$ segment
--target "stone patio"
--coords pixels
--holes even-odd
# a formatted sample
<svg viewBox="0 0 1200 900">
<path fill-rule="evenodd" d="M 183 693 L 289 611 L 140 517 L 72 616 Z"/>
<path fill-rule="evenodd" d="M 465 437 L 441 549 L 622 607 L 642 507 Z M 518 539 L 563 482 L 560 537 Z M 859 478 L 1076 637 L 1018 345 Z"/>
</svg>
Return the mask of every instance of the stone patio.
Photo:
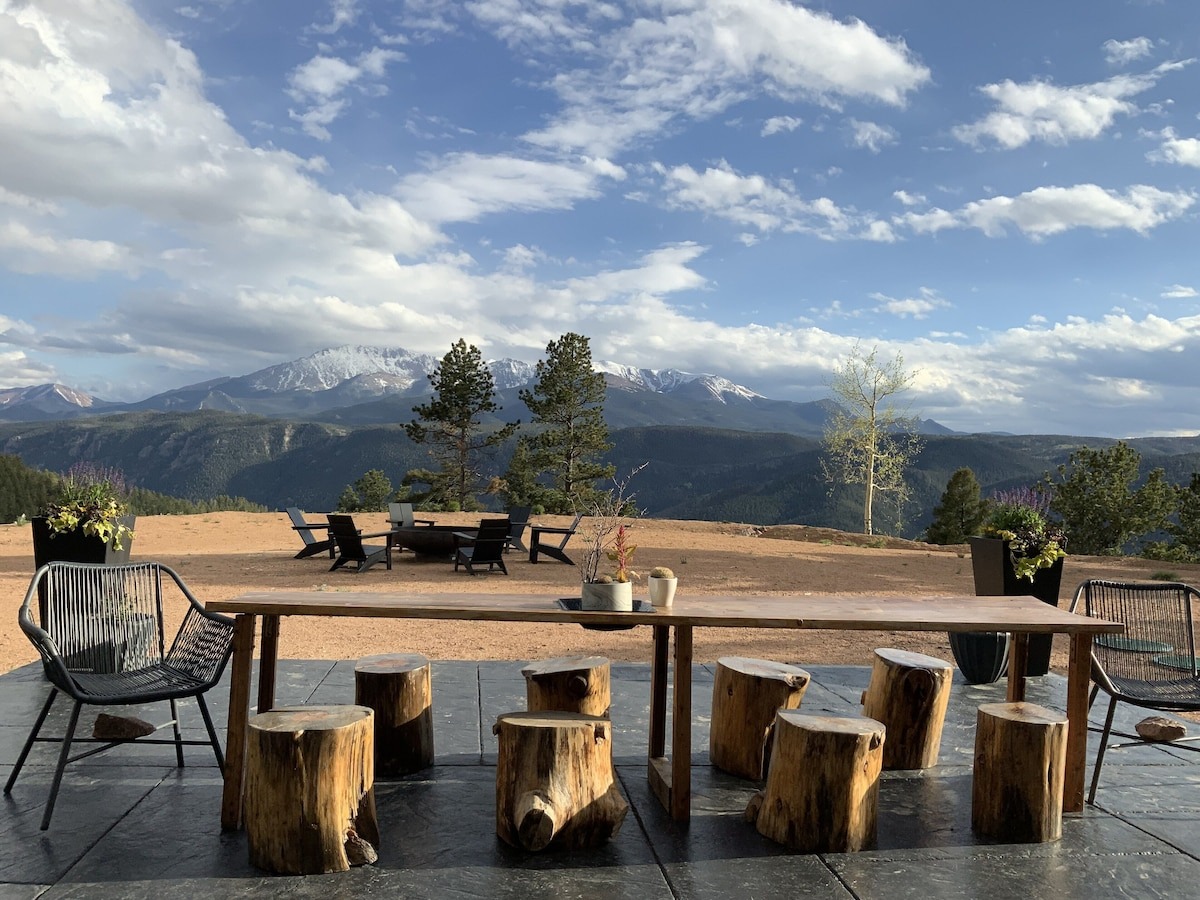
<svg viewBox="0 0 1200 900">
<path fill-rule="evenodd" d="M 249 866 L 243 833 L 223 833 L 219 827 L 220 778 L 210 751 L 188 747 L 188 767 L 178 770 L 170 747 L 121 747 L 68 767 L 49 832 L 38 831 L 54 762 L 54 745 L 36 746 L 11 795 L 0 800 L 0 900 L 43 898 L 417 897 L 766 898 L 932 898 L 1193 897 L 1200 884 L 1200 754 L 1169 747 L 1140 747 L 1110 751 L 1096 806 L 1066 818 L 1060 843 L 1004 846 L 974 837 L 970 827 L 970 793 L 975 709 L 980 703 L 1003 700 L 1003 685 L 971 686 L 956 680 L 938 768 L 921 773 L 885 773 L 880 792 L 878 850 L 853 854 L 797 855 L 765 840 L 741 816 L 755 785 L 714 771 L 706 759 L 713 666 L 695 667 L 693 818 L 687 826 L 671 822 L 649 791 L 646 779 L 649 666 L 613 664 L 614 757 L 631 811 L 615 841 L 599 850 L 566 853 L 523 854 L 501 843 L 494 834 L 495 741 L 490 728 L 497 715 L 524 707 L 522 662 L 433 662 L 436 766 L 424 773 L 375 785 L 382 840 L 378 864 L 327 876 L 271 877 Z M 36 664 L 0 676 L 0 778 L 6 778 L 48 689 Z M 279 662 L 278 704 L 353 702 L 353 661 L 287 660 Z M 853 715 L 870 673 L 866 667 L 805 666 L 813 676 L 803 709 Z M 1029 700 L 1059 709 L 1065 705 L 1065 680 L 1053 675 L 1030 680 Z M 193 703 L 180 710 L 189 737 L 203 738 L 203 728 Z M 168 718 L 166 703 L 128 710 L 157 724 Z M 227 688 L 209 694 L 216 722 L 225 722 Z M 1129 730 L 1145 713 L 1123 706 L 1116 727 Z M 61 699 L 47 727 L 61 734 L 69 708 Z M 85 711 L 79 733 L 90 734 L 95 708 Z"/>
</svg>

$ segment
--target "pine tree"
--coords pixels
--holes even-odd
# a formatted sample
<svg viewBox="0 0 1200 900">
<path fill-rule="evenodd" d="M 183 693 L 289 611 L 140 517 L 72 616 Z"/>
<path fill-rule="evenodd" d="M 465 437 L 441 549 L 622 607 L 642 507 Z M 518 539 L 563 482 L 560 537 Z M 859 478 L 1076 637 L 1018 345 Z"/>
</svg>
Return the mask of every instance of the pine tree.
<svg viewBox="0 0 1200 900">
<path fill-rule="evenodd" d="M 381 469 L 372 469 L 343 490 L 338 502 L 338 509 L 343 512 L 376 512 L 385 510 L 394 493 L 391 482 Z"/>
<path fill-rule="evenodd" d="M 956 544 L 965 542 L 969 536 L 978 534 L 986 516 L 987 502 L 981 496 L 981 488 L 972 470 L 965 467 L 954 472 L 950 479 L 938 505 L 933 510 L 933 520 L 926 532 L 927 541 L 937 544 Z"/>
<path fill-rule="evenodd" d="M 444 498 L 445 503 L 456 503 L 460 509 L 479 509 L 475 493 L 483 484 L 480 459 L 485 451 L 506 441 L 518 429 L 519 421 L 488 429 L 482 423 L 482 416 L 500 411 L 495 401 L 494 380 L 477 348 L 460 338 L 428 377 L 435 393 L 430 402 L 412 408 L 417 418 L 404 425 L 407 434 L 415 443 L 428 445 L 430 455 L 439 468 L 432 472 L 431 498 Z"/>
<path fill-rule="evenodd" d="M 544 492 L 542 504 L 548 512 L 568 513 L 585 509 L 597 498 L 596 480 L 613 478 L 615 466 L 600 464 L 599 458 L 611 448 L 603 412 L 606 386 L 602 375 L 593 370 L 588 338 L 575 333 L 567 333 L 547 345 L 546 358 L 537 363 L 532 389 L 522 389 L 518 395 L 533 414 L 532 424 L 538 429 L 525 440 L 528 465 L 534 472 L 544 473 L 551 478 L 551 487 Z"/>
</svg>

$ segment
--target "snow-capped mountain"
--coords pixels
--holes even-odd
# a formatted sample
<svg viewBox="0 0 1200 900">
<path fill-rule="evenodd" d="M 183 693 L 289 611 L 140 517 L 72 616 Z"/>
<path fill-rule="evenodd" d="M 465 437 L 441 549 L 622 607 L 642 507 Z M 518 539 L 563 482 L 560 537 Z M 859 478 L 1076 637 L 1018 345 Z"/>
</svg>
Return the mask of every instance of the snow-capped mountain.
<svg viewBox="0 0 1200 900">
<path fill-rule="evenodd" d="M 83 413 L 98 412 L 113 405 L 90 395 L 61 384 L 54 383 L 21 388 L 0 389 L 0 418 L 12 421 L 26 421 L 52 419 Z"/>
<path fill-rule="evenodd" d="M 766 399 L 756 392 L 716 375 L 687 373 L 674 369 L 661 370 L 631 367 L 610 361 L 601 361 L 595 364 L 596 370 L 607 374 L 618 380 L 617 386 L 635 390 L 640 389 L 665 394 L 672 393 L 686 386 L 703 389 L 717 401 L 725 403 L 731 398 L 741 400 Z"/>
<path fill-rule="evenodd" d="M 314 391 L 330 390 L 351 379 L 381 373 L 394 377 L 380 381 L 381 392 L 399 389 L 406 390 L 424 380 L 437 364 L 437 358 L 426 354 L 415 354 L 401 348 L 389 348 L 358 346 L 343 346 L 319 351 L 307 357 L 269 367 L 245 376 L 241 380 L 251 389 L 278 393 L 291 390 Z"/>
</svg>

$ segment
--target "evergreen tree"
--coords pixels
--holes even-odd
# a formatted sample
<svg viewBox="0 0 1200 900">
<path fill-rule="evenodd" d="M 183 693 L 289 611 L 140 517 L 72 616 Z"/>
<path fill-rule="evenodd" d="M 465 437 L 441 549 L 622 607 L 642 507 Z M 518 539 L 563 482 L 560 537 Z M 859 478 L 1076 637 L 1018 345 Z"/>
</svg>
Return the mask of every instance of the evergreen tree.
<svg viewBox="0 0 1200 900">
<path fill-rule="evenodd" d="M 385 511 L 393 495 L 392 484 L 383 471 L 378 469 L 372 469 L 343 490 L 338 502 L 338 509 L 342 512 L 372 512 Z"/>
<path fill-rule="evenodd" d="M 879 493 L 890 493 L 895 497 L 899 509 L 908 493 L 904 474 L 920 452 L 921 442 L 916 432 L 917 419 L 896 404 L 896 398 L 912 386 L 915 374 L 904 369 L 903 357 L 899 353 L 890 361 L 879 361 L 877 347 L 866 354 L 857 343 L 846 361 L 837 369 L 830 385 L 837 407 L 830 419 L 824 434 L 825 456 L 821 462 L 823 474 L 832 485 L 863 484 L 863 533 L 872 535 L 874 506 Z"/>
<path fill-rule="evenodd" d="M 981 488 L 972 470 L 966 466 L 954 472 L 950 479 L 938 505 L 933 510 L 933 520 L 927 530 L 926 537 L 929 542 L 937 544 L 956 544 L 965 542 L 969 536 L 978 534 L 987 513 L 987 501 L 981 497 Z"/>
<path fill-rule="evenodd" d="M 544 512 L 546 508 L 546 499 L 547 488 L 537 482 L 538 472 L 532 463 L 528 437 L 524 436 L 518 440 L 502 483 L 501 491 L 508 506 L 528 507 Z"/>
<path fill-rule="evenodd" d="M 454 503 L 461 509 L 479 509 L 475 493 L 482 486 L 481 459 L 483 452 L 507 440 L 517 429 L 519 422 L 506 424 L 496 429 L 483 427 L 481 416 L 501 410 L 495 401 L 494 379 L 484 363 L 479 349 L 460 338 L 429 376 L 434 393 L 430 402 L 412 408 L 417 418 L 404 425 L 406 433 L 416 444 L 426 444 L 438 469 L 430 472 L 431 498 L 443 498 L 446 504 Z"/>
<path fill-rule="evenodd" d="M 1131 487 L 1139 478 L 1140 454 L 1124 442 L 1119 442 L 1101 451 L 1082 446 L 1070 455 L 1067 463 L 1057 467 L 1057 481 L 1048 473 L 1042 482 L 1052 496 L 1051 509 L 1061 516 L 1072 552 L 1088 554 L 1120 554 L 1131 540 L 1165 528 L 1169 517 L 1176 507 L 1176 488 L 1166 481 L 1162 468 L 1152 469 L 1143 485 L 1135 491 Z"/>
<path fill-rule="evenodd" d="M 614 477 L 615 466 L 601 464 L 598 459 L 611 449 L 603 409 L 606 388 L 603 376 L 593 370 L 588 338 L 575 333 L 567 333 L 547 345 L 546 358 L 537 363 L 533 387 L 519 391 L 520 398 L 532 413 L 536 431 L 525 439 L 528 469 L 550 476 L 551 486 L 543 493 L 542 504 L 548 512 L 568 513 L 588 508 L 597 498 L 596 480 Z"/>
<path fill-rule="evenodd" d="M 1193 472 L 1188 486 L 1178 490 L 1178 523 L 1170 526 L 1169 530 L 1174 540 L 1178 554 L 1181 559 L 1194 560 L 1200 559 L 1200 473 Z"/>
</svg>

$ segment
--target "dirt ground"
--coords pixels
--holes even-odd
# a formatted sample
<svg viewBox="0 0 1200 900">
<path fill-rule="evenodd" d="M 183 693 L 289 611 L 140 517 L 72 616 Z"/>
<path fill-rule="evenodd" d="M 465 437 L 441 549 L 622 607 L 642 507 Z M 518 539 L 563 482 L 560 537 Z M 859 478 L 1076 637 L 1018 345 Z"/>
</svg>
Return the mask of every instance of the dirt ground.
<svg viewBox="0 0 1200 900">
<path fill-rule="evenodd" d="M 725 523 L 639 519 L 632 524 L 632 539 L 637 545 L 634 569 L 644 572 L 657 565 L 671 566 L 679 578 L 679 594 L 974 594 L 968 548 L 940 547 L 904 541 L 885 541 L 801 526 L 762 527 Z M 292 558 L 302 544 L 284 514 L 216 513 L 207 515 L 139 517 L 132 549 L 133 560 L 158 560 L 177 570 L 200 600 L 232 597 L 247 591 L 296 589 L 440 592 L 470 591 L 578 597 L 578 569 L 549 559 L 532 566 L 522 554 L 511 554 L 508 576 L 455 574 L 449 561 L 397 554 L 391 572 L 379 564 L 361 575 L 345 569 L 330 573 L 328 557 Z M 285 618 L 279 654 L 289 658 L 349 659 L 380 652 L 421 652 L 435 659 L 530 659 L 584 652 L 627 661 L 648 661 L 649 631 L 595 632 L 565 625 Z M 951 659 L 947 637 L 940 633 L 809 632 L 704 628 L 696 631 L 695 660 L 712 661 L 723 655 L 753 656 L 810 664 L 868 664 L 873 647 L 891 646 Z M 17 613 L 34 569 L 30 525 L 3 525 L 0 534 L 0 673 L 32 661 L 37 656 L 17 625 Z M 1159 563 L 1140 559 L 1068 556 L 1064 572 L 1061 605 L 1067 604 L 1077 583 L 1089 577 L 1139 581 L 1167 571 L 1180 580 L 1200 584 L 1200 566 Z M 386 517 L 378 514 L 355 517 L 363 531 L 383 530 Z M 433 514 L 439 523 L 478 524 L 478 515 Z M 1057 638 L 1052 665 L 1065 672 L 1066 640 Z M 543 516 L 539 521 L 566 525 L 569 520 Z M 175 600 L 169 613 L 179 617 L 183 602 Z M 581 546 L 577 535 L 568 546 L 568 554 Z"/>
</svg>

